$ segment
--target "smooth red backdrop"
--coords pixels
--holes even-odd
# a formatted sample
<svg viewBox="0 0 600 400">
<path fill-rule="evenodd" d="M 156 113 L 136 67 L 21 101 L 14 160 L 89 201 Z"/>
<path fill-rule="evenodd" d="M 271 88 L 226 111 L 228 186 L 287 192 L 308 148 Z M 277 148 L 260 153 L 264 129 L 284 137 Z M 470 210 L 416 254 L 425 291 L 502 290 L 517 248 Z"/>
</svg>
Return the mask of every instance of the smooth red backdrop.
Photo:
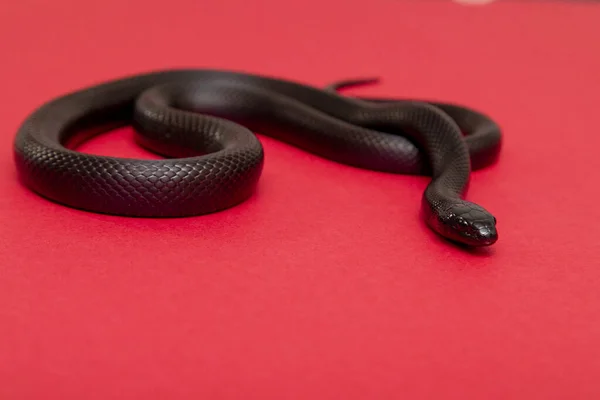
<svg viewBox="0 0 600 400">
<path fill-rule="evenodd" d="M 595 399 L 600 397 L 600 242 L 599 172 L 600 6 L 589 3 L 501 1 L 477 8 L 440 1 L 375 0 L 369 1 L 36 1 L 4 1 L 0 7 L 0 129 L 0 397 L 4 399 Z M 354 76 L 380 75 L 383 84 L 353 91 L 360 94 L 426 98 L 457 102 L 483 110 L 498 120 L 505 132 L 505 145 L 498 165 L 474 173 L 469 197 L 497 215 L 500 241 L 487 252 L 463 252 L 437 238 L 418 220 L 419 199 L 428 179 L 363 171 L 329 162 L 263 136 L 267 164 L 256 196 L 238 207 L 210 216 L 170 220 L 121 218 L 77 211 L 42 199 L 17 183 L 11 153 L 12 140 L 19 124 L 35 106 L 61 93 L 127 74 L 170 67 L 220 67 L 283 77 L 317 85 Z M 81 150 L 101 154 L 154 157 L 133 144 L 131 129 L 123 129 L 89 141 Z"/>
</svg>

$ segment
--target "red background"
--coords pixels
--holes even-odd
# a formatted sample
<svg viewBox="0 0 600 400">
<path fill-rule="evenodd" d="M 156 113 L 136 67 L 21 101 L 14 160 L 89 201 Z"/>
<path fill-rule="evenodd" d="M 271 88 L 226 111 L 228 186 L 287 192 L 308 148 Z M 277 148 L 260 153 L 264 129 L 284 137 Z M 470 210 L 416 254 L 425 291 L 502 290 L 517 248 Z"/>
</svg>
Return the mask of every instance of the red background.
<svg viewBox="0 0 600 400">
<path fill-rule="evenodd" d="M 595 399 L 600 397 L 600 210 L 597 191 L 600 175 L 598 116 L 600 80 L 600 7 L 587 2 L 571 3 L 501 1 L 477 8 L 444 1 L 166 1 L 29 1 L 4 1 L 0 7 L 0 99 L 0 399 L 184 399 Z M 284 77 L 319 86 L 346 77 L 380 75 L 383 84 L 353 92 L 368 95 L 428 98 L 462 103 L 490 113 L 504 128 L 505 144 L 498 164 L 474 173 L 468 197 L 492 211 L 498 217 L 500 241 L 487 251 L 468 254 L 438 239 L 419 221 L 417 208 L 428 179 L 363 171 L 329 162 L 263 136 L 267 164 L 257 194 L 243 205 L 214 215 L 176 220 L 130 219 L 81 212 L 43 200 L 17 183 L 10 151 L 18 125 L 35 106 L 61 93 L 122 75 L 170 67 L 221 67 Z M 154 157 L 133 145 L 131 129 L 124 129 L 93 139 L 81 150 L 101 154 Z"/>
</svg>

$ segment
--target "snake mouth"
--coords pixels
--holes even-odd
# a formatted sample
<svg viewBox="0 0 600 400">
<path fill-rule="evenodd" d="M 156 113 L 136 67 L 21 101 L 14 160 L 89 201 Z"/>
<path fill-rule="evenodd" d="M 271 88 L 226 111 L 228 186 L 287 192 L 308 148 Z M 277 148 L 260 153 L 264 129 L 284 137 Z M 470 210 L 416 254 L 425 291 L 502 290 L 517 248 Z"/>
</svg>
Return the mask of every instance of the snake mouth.
<svg viewBox="0 0 600 400">
<path fill-rule="evenodd" d="M 485 226 L 477 229 L 473 231 L 464 231 L 460 232 L 460 241 L 470 246 L 488 246 L 494 244 L 498 239 L 498 234 L 495 226 Z"/>
</svg>

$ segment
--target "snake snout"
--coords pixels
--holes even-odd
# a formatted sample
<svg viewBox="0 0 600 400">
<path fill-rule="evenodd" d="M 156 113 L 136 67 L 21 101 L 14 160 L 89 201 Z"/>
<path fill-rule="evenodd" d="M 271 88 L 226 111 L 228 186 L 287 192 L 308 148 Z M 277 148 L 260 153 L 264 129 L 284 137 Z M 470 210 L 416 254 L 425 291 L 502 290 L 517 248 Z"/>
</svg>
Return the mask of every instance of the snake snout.
<svg viewBox="0 0 600 400">
<path fill-rule="evenodd" d="M 460 236 L 459 241 L 471 246 L 487 246 L 495 243 L 498 239 L 498 235 L 495 223 L 495 218 L 491 216 L 482 220 L 472 221 L 461 218 L 462 222 L 455 228 L 455 232 Z"/>
<path fill-rule="evenodd" d="M 476 229 L 475 237 L 477 238 L 477 243 L 480 245 L 490 245 L 496 242 L 498 238 L 498 234 L 495 225 L 490 225 L 486 224 L 486 225 L 474 229 Z"/>
</svg>

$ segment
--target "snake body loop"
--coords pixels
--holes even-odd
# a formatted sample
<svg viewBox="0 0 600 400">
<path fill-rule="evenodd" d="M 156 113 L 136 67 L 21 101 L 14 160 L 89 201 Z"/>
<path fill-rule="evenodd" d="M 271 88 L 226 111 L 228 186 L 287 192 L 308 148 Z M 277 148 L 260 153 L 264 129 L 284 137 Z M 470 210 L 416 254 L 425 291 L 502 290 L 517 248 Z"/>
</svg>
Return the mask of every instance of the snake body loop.
<svg viewBox="0 0 600 400">
<path fill-rule="evenodd" d="M 177 217 L 205 214 L 235 206 L 252 195 L 262 172 L 264 160 L 263 147 L 253 131 L 269 135 L 325 158 L 356 167 L 391 173 L 431 175 L 432 179 L 423 195 L 421 213 L 428 226 L 447 239 L 471 246 L 488 246 L 497 240 L 496 219 L 485 209 L 464 199 L 472 167 L 480 168 L 494 161 L 500 148 L 500 129 L 486 116 L 456 105 L 410 100 L 353 98 L 340 95 L 335 90 L 361 81 L 340 82 L 324 90 L 286 80 L 231 71 L 211 70 L 170 70 L 125 77 L 66 94 L 41 106 L 26 118 L 16 136 L 14 150 L 15 162 L 22 182 L 42 196 L 71 207 L 108 214 L 147 217 Z M 140 160 L 83 154 L 69 147 L 80 132 L 91 129 L 97 131 L 124 124 L 133 124 L 139 143 L 166 158 L 159 160 Z"/>
</svg>

